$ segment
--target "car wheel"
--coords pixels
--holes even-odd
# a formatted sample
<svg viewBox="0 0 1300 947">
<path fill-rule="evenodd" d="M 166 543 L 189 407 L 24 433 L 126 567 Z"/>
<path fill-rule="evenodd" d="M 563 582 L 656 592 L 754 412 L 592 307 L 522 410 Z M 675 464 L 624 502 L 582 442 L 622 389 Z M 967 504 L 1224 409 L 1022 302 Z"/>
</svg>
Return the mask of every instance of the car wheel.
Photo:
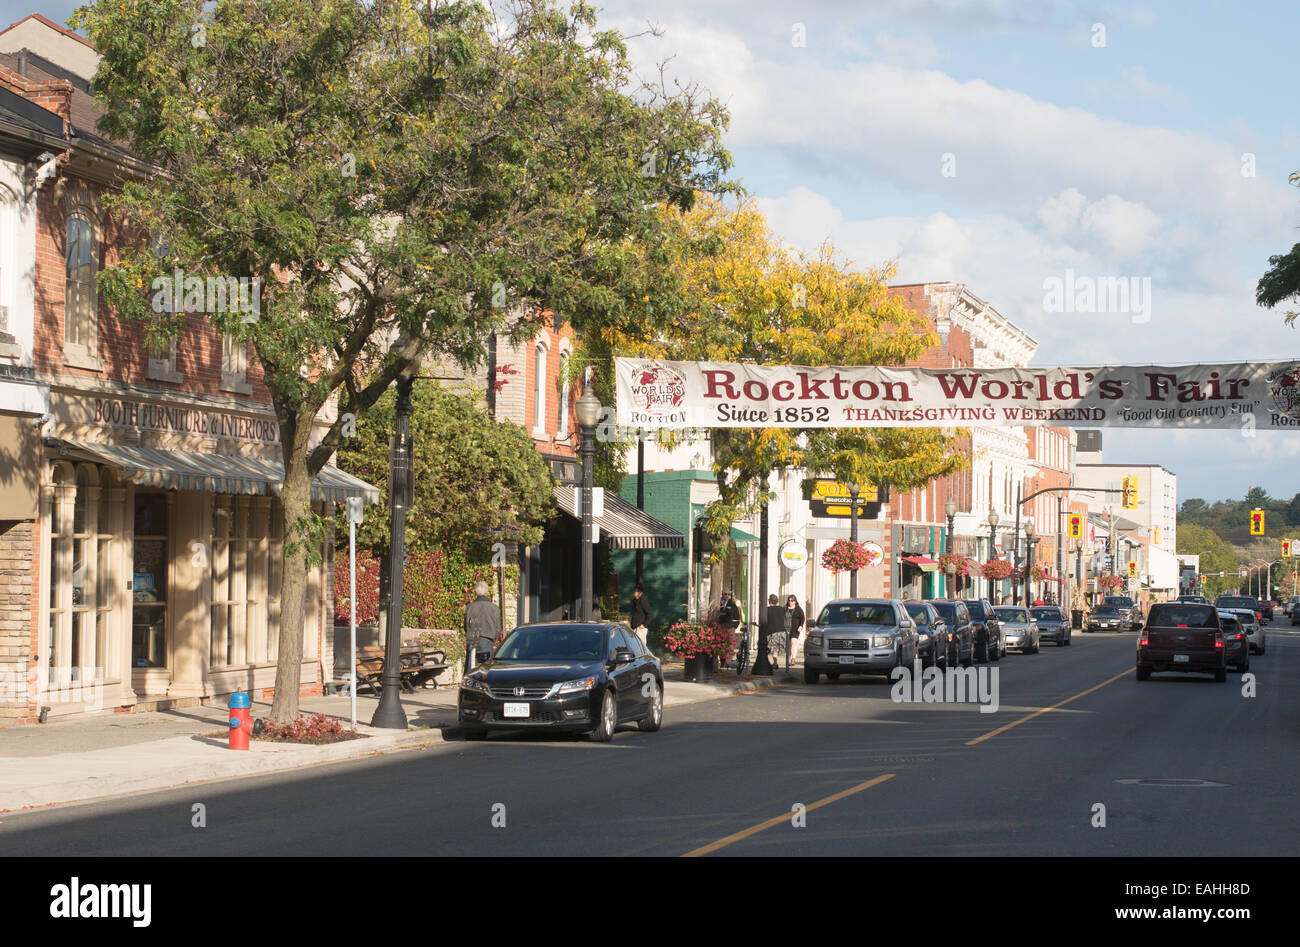
<svg viewBox="0 0 1300 947">
<path fill-rule="evenodd" d="M 662 724 L 663 702 L 663 694 L 662 685 L 656 680 L 651 701 L 651 706 L 649 714 L 638 722 L 638 729 L 644 732 L 655 732 L 659 730 Z"/>
<path fill-rule="evenodd" d="M 1000 638 L 999 634 L 999 640 L 992 648 L 990 655 L 990 660 L 994 662 L 999 661 L 1002 656 L 1002 651 Z"/>
<path fill-rule="evenodd" d="M 1221 669 L 1214 670 L 1214 680 L 1219 683 L 1226 682 L 1226 669 Z"/>
<path fill-rule="evenodd" d="M 820 675 L 816 670 L 806 667 L 804 669 L 804 684 L 814 685 L 818 683 Z"/>
<path fill-rule="evenodd" d="M 989 643 L 987 635 L 982 640 L 980 650 L 974 659 L 976 663 L 988 663 L 989 659 Z"/>
<path fill-rule="evenodd" d="M 1136 677 L 1138 681 L 1146 681 L 1150 679 L 1151 671 L 1149 667 L 1145 667 L 1141 665 L 1136 665 Z"/>
<path fill-rule="evenodd" d="M 1071 642 L 1071 637 L 1067 632 L 1064 642 L 1064 646 L 1070 646 Z"/>
<path fill-rule="evenodd" d="M 589 739 L 594 742 L 608 742 L 612 739 L 616 725 L 616 704 L 614 695 L 612 690 L 605 690 L 602 700 L 598 726 L 589 733 Z"/>
<path fill-rule="evenodd" d="M 482 740 L 486 737 L 487 731 L 482 728 L 462 728 L 462 735 L 465 740 L 470 741 L 477 741 Z"/>
</svg>

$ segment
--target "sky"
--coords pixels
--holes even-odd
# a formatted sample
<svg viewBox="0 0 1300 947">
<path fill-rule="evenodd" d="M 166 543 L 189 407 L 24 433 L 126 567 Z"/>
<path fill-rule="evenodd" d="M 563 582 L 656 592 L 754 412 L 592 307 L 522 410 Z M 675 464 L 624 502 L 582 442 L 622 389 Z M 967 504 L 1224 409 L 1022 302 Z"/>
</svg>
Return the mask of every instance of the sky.
<svg viewBox="0 0 1300 947">
<path fill-rule="evenodd" d="M 634 59 L 647 75 L 667 59 L 666 76 L 703 87 L 728 106 L 734 170 L 786 243 L 809 250 L 828 240 L 863 269 L 893 263 L 896 282 L 956 281 L 1029 333 L 1040 344 L 1031 365 L 1176 364 L 1300 359 L 1300 337 L 1283 323 L 1283 311 L 1256 307 L 1254 289 L 1270 258 L 1300 241 L 1300 193 L 1286 178 L 1300 167 L 1300 118 L 1292 104 L 1300 3 L 1278 2 L 1069 2 L 1065 0 L 605 0 L 599 25 L 639 35 L 628 43 Z M 1252 484 L 1284 498 L 1299 492 L 1300 432 L 1106 430 L 1102 433 L 1106 462 L 1161 464 L 1179 475 L 1178 498 L 1241 498 Z M 1045 282 L 1072 274 L 1077 278 L 1124 277 L 1150 289 L 1144 305 L 1123 313 L 1059 313 L 1045 303 Z M 0 24 L 37 10 L 62 23 L 78 4 L 61 0 L 35 8 L 0 0 Z"/>
</svg>

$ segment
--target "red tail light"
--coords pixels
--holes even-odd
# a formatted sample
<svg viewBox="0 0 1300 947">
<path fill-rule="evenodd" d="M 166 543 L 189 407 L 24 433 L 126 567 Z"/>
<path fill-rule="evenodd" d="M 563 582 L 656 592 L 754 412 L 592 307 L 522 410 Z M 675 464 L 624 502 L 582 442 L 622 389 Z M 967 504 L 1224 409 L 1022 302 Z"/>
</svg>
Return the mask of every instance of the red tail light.
<svg viewBox="0 0 1300 947">
<path fill-rule="evenodd" d="M 1219 634 L 1216 638 L 1215 645 L 1216 649 L 1222 649 L 1224 646 L 1224 640 L 1222 634 Z"/>
<path fill-rule="evenodd" d="M 1139 639 L 1139 646 L 1144 647 L 1148 647 L 1148 639 L 1145 635 Z"/>
</svg>

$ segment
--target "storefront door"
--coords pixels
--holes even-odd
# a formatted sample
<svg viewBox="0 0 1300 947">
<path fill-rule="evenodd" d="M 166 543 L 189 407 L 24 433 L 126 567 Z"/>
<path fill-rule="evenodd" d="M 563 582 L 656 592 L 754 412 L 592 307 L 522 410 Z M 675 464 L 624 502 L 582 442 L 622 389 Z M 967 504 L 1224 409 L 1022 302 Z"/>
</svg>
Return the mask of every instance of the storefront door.
<svg viewBox="0 0 1300 947">
<path fill-rule="evenodd" d="M 134 670 L 168 667 L 167 627 L 168 571 L 168 506 L 163 493 L 136 493 L 134 509 L 134 557 L 132 575 L 132 643 L 131 663 Z"/>
</svg>

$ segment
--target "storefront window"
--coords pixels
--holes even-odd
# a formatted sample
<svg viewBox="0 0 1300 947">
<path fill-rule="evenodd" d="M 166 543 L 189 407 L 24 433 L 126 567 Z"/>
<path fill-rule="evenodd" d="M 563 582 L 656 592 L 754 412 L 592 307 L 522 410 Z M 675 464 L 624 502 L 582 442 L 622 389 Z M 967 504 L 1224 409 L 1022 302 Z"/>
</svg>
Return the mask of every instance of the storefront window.
<svg viewBox="0 0 1300 947">
<path fill-rule="evenodd" d="M 282 580 L 282 543 L 280 539 L 278 503 L 247 497 L 218 496 L 214 500 L 212 531 L 212 581 L 210 637 L 210 667 L 216 669 L 255 664 L 273 663 L 276 659 L 280 611 L 280 584 Z"/>
<path fill-rule="evenodd" d="M 132 668 L 160 668 L 167 666 L 166 631 L 166 607 L 168 583 L 168 537 L 166 496 L 159 493 L 138 493 L 135 499 L 134 514 L 134 556 L 132 582 L 133 597 Z"/>
</svg>

